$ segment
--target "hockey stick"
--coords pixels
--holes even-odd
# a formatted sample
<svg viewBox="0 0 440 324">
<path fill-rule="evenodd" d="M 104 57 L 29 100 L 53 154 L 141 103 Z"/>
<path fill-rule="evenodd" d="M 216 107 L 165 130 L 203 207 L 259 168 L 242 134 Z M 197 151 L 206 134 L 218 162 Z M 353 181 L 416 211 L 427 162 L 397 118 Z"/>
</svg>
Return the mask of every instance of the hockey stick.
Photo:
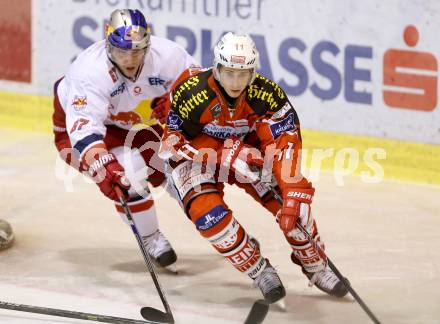
<svg viewBox="0 0 440 324">
<path fill-rule="evenodd" d="M 244 323 L 245 324 L 259 324 L 263 322 L 268 312 L 269 308 L 269 304 L 266 300 L 260 299 L 256 301 L 255 301 Z"/>
<path fill-rule="evenodd" d="M 144 247 L 139 233 L 134 222 L 130 211 L 127 205 L 121 190 L 119 187 L 115 187 L 118 197 L 119 201 L 123 208 L 128 220 L 133 233 L 136 238 L 141 251 L 148 269 L 166 312 L 165 313 L 155 308 L 149 307 L 143 307 L 140 312 L 143 318 L 150 321 L 170 323 L 174 323 L 174 318 L 171 311 L 170 307 L 165 297 L 164 291 L 159 282 L 155 271 L 154 266 L 149 256 Z"/>
<path fill-rule="evenodd" d="M 0 301 L 0 308 L 5 309 L 39 314 L 69 318 L 99 322 L 119 324 L 154 324 L 158 322 L 134 320 L 134 319 L 123 318 L 82 312 L 70 311 L 59 309 L 50 308 L 34 306 L 27 305 Z"/>
<path fill-rule="evenodd" d="M 320 253 L 326 257 L 329 267 L 342 282 L 350 293 L 369 317 L 375 324 L 381 324 L 377 318 L 368 307 L 360 297 L 351 286 L 351 285 L 348 281 L 339 271 L 330 259 L 320 247 L 313 239 L 303 226 L 299 222 L 295 225 L 306 235 L 308 240 L 316 249 L 320 251 Z M 267 183 L 267 188 L 270 189 L 276 200 L 282 205 L 283 203 L 283 199 L 275 189 L 274 187 Z"/>
</svg>

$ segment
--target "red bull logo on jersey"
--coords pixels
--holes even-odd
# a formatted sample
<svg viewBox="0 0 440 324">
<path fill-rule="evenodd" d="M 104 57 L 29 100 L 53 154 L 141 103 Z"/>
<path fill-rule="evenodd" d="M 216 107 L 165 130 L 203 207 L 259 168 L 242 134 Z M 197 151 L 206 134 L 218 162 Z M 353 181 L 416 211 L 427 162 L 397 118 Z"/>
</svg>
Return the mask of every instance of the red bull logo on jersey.
<svg viewBox="0 0 440 324">
<path fill-rule="evenodd" d="M 81 96 L 75 95 L 74 99 L 73 99 L 71 104 L 76 111 L 78 111 L 84 109 L 87 105 L 87 96 Z"/>
<path fill-rule="evenodd" d="M 111 120 L 120 124 L 127 127 L 130 127 L 134 125 L 138 124 L 142 122 L 142 118 L 141 117 L 138 113 L 131 111 L 129 112 L 119 112 L 118 114 L 114 115 L 110 115 Z"/>
</svg>

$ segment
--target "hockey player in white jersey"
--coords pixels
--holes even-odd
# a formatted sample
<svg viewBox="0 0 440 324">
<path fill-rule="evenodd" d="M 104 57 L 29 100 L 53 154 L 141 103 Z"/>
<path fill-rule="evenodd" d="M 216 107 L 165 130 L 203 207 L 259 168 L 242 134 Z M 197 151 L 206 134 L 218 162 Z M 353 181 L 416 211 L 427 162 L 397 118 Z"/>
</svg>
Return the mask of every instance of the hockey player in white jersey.
<svg viewBox="0 0 440 324">
<path fill-rule="evenodd" d="M 159 121 L 165 118 L 165 103 L 168 99 L 167 93 L 173 82 L 183 70 L 195 64 L 194 59 L 179 45 L 169 40 L 150 35 L 150 29 L 142 13 L 138 10 L 118 9 L 112 13 L 106 29 L 106 39 L 95 43 L 78 55 L 63 78 L 56 82 L 54 88 L 54 109 L 53 120 L 55 144 L 62 158 L 70 165 L 93 178 L 104 195 L 115 201 L 116 208 L 123 219 L 127 221 L 121 205 L 117 201 L 115 185 L 123 189 L 135 223 L 142 238 L 146 249 L 158 266 L 166 267 L 174 263 L 178 257 L 168 241 L 159 229 L 154 203 L 147 185 L 147 180 L 154 187 L 161 185 L 164 181 L 162 161 L 156 157 L 157 148 L 163 131 Z M 148 127 L 135 127 L 140 124 Z"/>
</svg>

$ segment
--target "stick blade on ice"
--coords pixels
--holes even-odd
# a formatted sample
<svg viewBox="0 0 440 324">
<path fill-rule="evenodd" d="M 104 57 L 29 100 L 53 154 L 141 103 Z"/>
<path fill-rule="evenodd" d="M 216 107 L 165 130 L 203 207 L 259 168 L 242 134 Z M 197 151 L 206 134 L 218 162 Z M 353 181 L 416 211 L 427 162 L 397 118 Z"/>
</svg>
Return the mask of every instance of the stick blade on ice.
<svg viewBox="0 0 440 324">
<path fill-rule="evenodd" d="M 142 317 L 146 320 L 161 323 L 174 323 L 174 319 L 172 315 L 151 307 L 143 307 L 140 312 Z"/>
<path fill-rule="evenodd" d="M 253 305 L 244 323 L 245 324 L 259 324 L 263 322 L 267 314 L 269 309 L 269 305 L 265 300 L 259 299 Z"/>
</svg>

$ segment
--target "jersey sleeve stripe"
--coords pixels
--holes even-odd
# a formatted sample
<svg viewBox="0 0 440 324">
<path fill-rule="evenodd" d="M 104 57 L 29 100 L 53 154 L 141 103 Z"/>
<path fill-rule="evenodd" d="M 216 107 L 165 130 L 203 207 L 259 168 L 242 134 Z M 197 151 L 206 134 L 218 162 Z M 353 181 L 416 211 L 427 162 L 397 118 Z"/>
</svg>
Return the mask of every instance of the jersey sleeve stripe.
<svg viewBox="0 0 440 324">
<path fill-rule="evenodd" d="M 91 134 L 80 140 L 74 145 L 74 149 L 79 153 L 80 157 L 82 156 L 83 152 L 85 152 L 87 148 L 95 144 L 97 143 L 95 142 L 102 142 L 103 140 L 103 136 L 99 134 Z"/>
</svg>

